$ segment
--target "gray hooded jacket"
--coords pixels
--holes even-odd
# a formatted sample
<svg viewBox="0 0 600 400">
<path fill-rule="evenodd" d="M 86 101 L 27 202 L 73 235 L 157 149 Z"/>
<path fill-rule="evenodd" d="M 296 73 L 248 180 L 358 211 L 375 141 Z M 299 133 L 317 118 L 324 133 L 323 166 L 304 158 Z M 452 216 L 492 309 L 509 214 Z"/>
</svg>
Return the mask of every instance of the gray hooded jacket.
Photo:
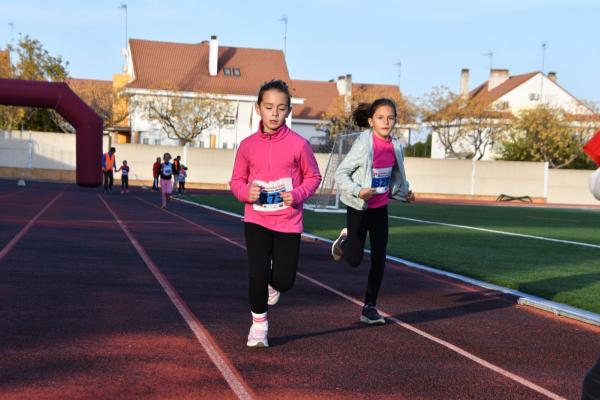
<svg viewBox="0 0 600 400">
<path fill-rule="evenodd" d="M 348 206 L 358 210 L 362 210 L 367 209 L 367 202 L 359 197 L 361 189 L 371 187 L 373 163 L 373 133 L 371 128 L 361 133 L 344 159 L 338 167 L 335 176 L 336 182 L 340 191 L 340 198 L 342 202 Z M 409 189 L 409 184 L 406 178 L 404 163 L 403 147 L 399 140 L 393 137 L 392 140 L 396 161 L 392 171 L 392 175 L 390 181 L 389 197 L 397 200 L 406 201 Z"/>
</svg>

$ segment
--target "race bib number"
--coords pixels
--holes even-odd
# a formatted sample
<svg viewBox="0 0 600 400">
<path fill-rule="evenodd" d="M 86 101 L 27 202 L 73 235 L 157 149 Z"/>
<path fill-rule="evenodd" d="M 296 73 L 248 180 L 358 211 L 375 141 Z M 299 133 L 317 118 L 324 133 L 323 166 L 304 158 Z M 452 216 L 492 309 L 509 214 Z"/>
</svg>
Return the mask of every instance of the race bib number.
<svg viewBox="0 0 600 400">
<path fill-rule="evenodd" d="M 391 173 L 392 173 L 392 167 L 387 168 L 373 168 L 372 179 L 371 187 L 376 189 L 376 193 L 381 194 L 387 193 L 389 189 Z"/>
<path fill-rule="evenodd" d="M 172 173 L 172 164 L 164 164 L 163 167 L 163 174 L 166 175 L 171 175 Z"/>
<path fill-rule="evenodd" d="M 282 178 L 275 181 L 267 182 L 256 180 L 253 182 L 261 187 L 261 192 L 258 201 L 253 204 L 253 209 L 257 211 L 267 212 L 276 211 L 288 208 L 284 203 L 280 193 L 291 191 L 293 189 L 291 176 L 286 178 Z"/>
</svg>

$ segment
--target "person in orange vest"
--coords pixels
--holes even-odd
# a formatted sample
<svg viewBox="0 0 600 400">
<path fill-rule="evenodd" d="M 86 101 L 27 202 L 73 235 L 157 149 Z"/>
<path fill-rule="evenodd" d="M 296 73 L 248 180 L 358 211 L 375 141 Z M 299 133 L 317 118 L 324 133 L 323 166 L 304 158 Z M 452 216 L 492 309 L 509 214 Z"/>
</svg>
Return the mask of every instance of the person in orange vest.
<svg viewBox="0 0 600 400">
<path fill-rule="evenodd" d="M 114 178 L 113 171 L 116 171 L 116 163 L 115 154 L 116 150 L 114 147 L 110 147 L 109 152 L 103 154 L 102 159 L 102 169 L 104 177 L 104 186 L 105 192 L 113 192 L 113 184 Z"/>
</svg>

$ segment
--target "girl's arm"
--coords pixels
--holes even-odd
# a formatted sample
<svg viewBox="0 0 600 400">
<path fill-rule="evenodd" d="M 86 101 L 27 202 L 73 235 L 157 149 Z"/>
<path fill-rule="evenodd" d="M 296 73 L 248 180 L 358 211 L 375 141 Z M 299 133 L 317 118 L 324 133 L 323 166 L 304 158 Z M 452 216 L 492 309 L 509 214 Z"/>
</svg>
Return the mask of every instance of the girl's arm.
<svg viewBox="0 0 600 400">
<path fill-rule="evenodd" d="M 352 180 L 352 175 L 360 165 L 364 162 L 363 158 L 365 153 L 362 148 L 362 144 L 360 142 L 356 141 L 344 159 L 337 168 L 335 175 L 336 182 L 340 191 L 351 194 L 355 197 L 359 197 L 360 191 L 363 189 L 361 184 Z"/>
<path fill-rule="evenodd" d="M 308 141 L 305 141 L 301 151 L 299 163 L 303 176 L 303 181 L 301 185 L 291 191 L 292 197 L 292 204 L 296 205 L 302 203 L 314 194 L 319 186 L 322 178 L 318 166 L 316 159 Z"/>
<path fill-rule="evenodd" d="M 119 169 L 116 169 L 116 172 L 118 172 L 122 170 L 122 167 L 119 167 Z"/>
<path fill-rule="evenodd" d="M 235 159 L 230 185 L 233 194 L 240 202 L 249 202 L 249 184 L 248 180 L 249 172 L 249 164 L 244 151 L 245 146 L 240 146 Z"/>
</svg>

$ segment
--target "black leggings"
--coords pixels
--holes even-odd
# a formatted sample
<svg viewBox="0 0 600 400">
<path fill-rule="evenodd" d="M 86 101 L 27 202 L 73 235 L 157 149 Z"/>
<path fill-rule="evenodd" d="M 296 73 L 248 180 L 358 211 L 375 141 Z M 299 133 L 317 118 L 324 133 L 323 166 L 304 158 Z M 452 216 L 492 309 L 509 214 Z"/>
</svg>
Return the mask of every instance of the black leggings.
<svg viewBox="0 0 600 400">
<path fill-rule="evenodd" d="M 113 177 L 113 170 L 105 170 L 103 171 L 104 177 L 104 186 L 105 190 L 107 190 L 112 189 L 113 185 L 114 178 Z"/>
<path fill-rule="evenodd" d="M 123 176 L 122 174 L 121 179 L 121 190 L 128 189 L 128 177 L 127 175 Z"/>
<path fill-rule="evenodd" d="M 290 290 L 294 284 L 298 264 L 301 234 L 297 233 L 287 233 L 277 232 L 252 223 L 244 223 L 245 235 L 249 267 L 249 296 L 251 311 L 255 313 L 263 313 L 267 311 L 268 289 L 269 284 L 278 291 L 283 292 Z M 274 262 L 271 270 L 271 260 Z"/>
<path fill-rule="evenodd" d="M 599 358 L 593 368 L 589 370 L 583 382 L 582 393 L 582 400 L 596 400 L 600 399 L 600 360 Z"/>
<path fill-rule="evenodd" d="M 364 249 L 367 233 L 369 233 L 371 248 L 371 266 L 368 279 L 368 284 L 364 304 L 376 305 L 378 294 L 382 281 L 386 259 L 386 251 L 388 239 L 388 211 L 387 206 L 377 208 L 359 211 L 350 207 L 347 208 L 347 221 L 348 237 L 343 243 L 344 259 L 353 267 L 358 267 L 362 261 L 364 253 Z"/>
</svg>

